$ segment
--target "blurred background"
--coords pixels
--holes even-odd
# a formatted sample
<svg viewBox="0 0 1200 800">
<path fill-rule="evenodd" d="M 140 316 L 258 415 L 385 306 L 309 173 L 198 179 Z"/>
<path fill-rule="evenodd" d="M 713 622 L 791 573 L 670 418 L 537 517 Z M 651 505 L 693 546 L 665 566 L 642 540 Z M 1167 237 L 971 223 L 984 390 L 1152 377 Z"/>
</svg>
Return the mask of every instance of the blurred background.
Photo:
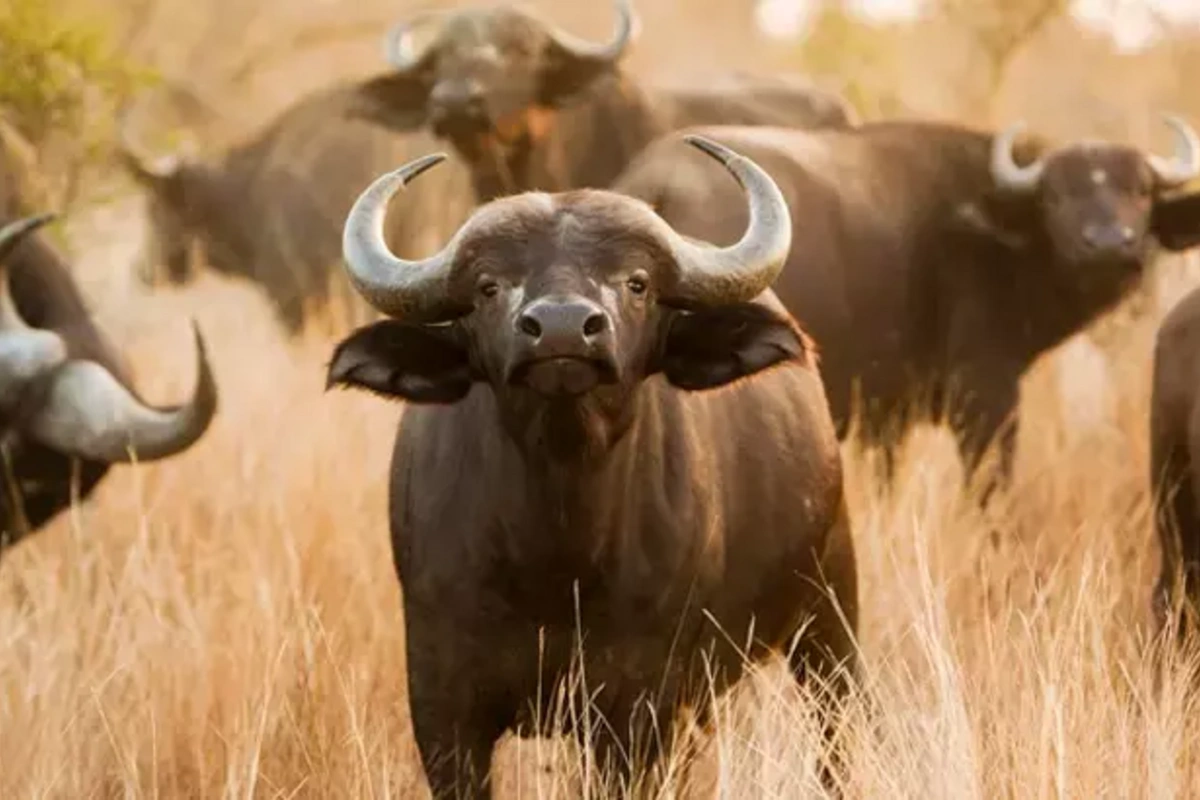
<svg viewBox="0 0 1200 800">
<path fill-rule="evenodd" d="M 1002 124 L 1020 116 L 1050 135 L 1111 137 L 1161 149 L 1171 142 L 1157 115 L 1167 109 L 1200 120 L 1200 3 L 1178 0 L 638 0 L 643 32 L 626 63 L 640 76 L 687 81 L 721 69 L 796 70 L 846 95 L 864 118 L 922 116 L 983 124 Z M 385 28 L 418 9 L 462 6 L 462 2 L 283 0 L 7 0 L 0 8 L 0 117 L 23 144 L 4 147 L 4 158 L 18 159 L 31 202 L 62 209 L 120 192 L 122 175 L 109 162 L 116 107 L 136 98 L 142 135 L 155 144 L 187 142 L 201 152 L 213 152 L 251 133 L 290 103 L 318 87 L 384 70 L 381 42 Z M 612 9 L 605 2 L 571 3 L 541 0 L 527 4 L 578 34 L 603 37 L 611 24 Z"/>
<path fill-rule="evenodd" d="M 1200 71 L 1200 3 L 1180 0 L 638 0 L 643 32 L 627 63 L 639 75 L 684 79 L 720 69 L 797 70 L 846 93 L 865 118 L 911 114 L 989 124 L 1021 116 L 1051 134 L 1114 137 L 1161 145 L 1169 141 L 1155 115 L 1163 109 L 1200 117 L 1200 92 L 1192 88 Z M 464 2 L 285 0 L 7 0 L 0 13 L 0 109 L 40 150 L 54 127 L 72 148 L 101 148 L 111 120 L 105 102 L 155 87 L 161 125 L 186 124 L 207 150 L 246 133 L 304 93 L 337 80 L 382 71 L 382 31 L 415 10 L 469 5 Z M 612 22 L 609 3 L 527 2 L 576 33 L 603 37 Z M 51 172 L 80 156 L 59 145 L 41 166 Z M 65 121 L 83 128 L 85 137 L 75 135 Z M 90 114 L 77 108 L 87 96 Z"/>
<path fill-rule="evenodd" d="M 283 108 L 315 89 L 388 70 L 381 55 L 385 30 L 417 10 L 469 4 L 387 0 L 0 0 L 0 176 L 0 214 L 58 209 L 68 223 L 49 232 L 69 244 L 72 265 L 100 324 L 129 355 L 147 399 L 163 403 L 186 396 L 192 381 L 186 317 L 196 315 L 210 340 L 224 405 L 201 447 L 161 464 L 119 471 L 90 501 L 5 557 L 0 586 L 0 797 L 411 797 L 421 780 L 404 708 L 402 619 L 385 529 L 385 476 L 398 409 L 371 397 L 321 392 L 331 337 L 285 341 L 261 292 L 208 273 L 185 289 L 140 287 L 133 277 L 146 234 L 140 196 L 112 157 L 120 108 L 136 108 L 138 136 L 156 148 L 184 145 L 209 155 L 252 135 Z M 1200 659 L 1180 660 L 1164 683 L 1133 633 L 1157 565 L 1146 479 L 1149 358 L 1160 313 L 1200 278 L 1195 257 L 1162 259 L 1141 296 L 1041 362 L 1026 381 L 1017 486 L 995 520 L 958 503 L 958 458 L 948 436 L 927 432 L 910 446 L 898 488 L 885 494 L 860 454 L 848 448 L 848 488 L 861 547 L 864 643 L 883 720 L 859 724 L 854 797 L 1169 797 L 1200 785 L 1199 696 L 1185 688 Z M 1179 113 L 1200 128 L 1200 0 L 633 0 L 643 26 L 626 65 L 641 77 L 684 82 L 729 69 L 799 72 L 847 97 L 863 118 L 924 117 L 995 127 L 1020 118 L 1053 137 L 1105 137 L 1169 153 L 1171 142 L 1161 112 Z M 754 797 L 796 797 L 819 733 L 798 704 L 779 703 L 764 683 L 761 714 L 723 720 L 717 745 L 734 756 L 720 779 Z M 604 38 L 614 16 L 607 0 L 527 3 L 579 36 Z M 542 752 L 526 744 L 518 760 L 539 776 Z"/>
</svg>

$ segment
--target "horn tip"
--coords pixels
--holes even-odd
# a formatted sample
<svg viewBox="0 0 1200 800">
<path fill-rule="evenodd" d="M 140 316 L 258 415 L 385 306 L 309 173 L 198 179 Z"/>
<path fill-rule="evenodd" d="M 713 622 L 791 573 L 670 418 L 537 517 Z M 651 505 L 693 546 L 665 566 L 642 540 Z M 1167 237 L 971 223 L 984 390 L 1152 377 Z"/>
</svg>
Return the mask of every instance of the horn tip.
<svg viewBox="0 0 1200 800">
<path fill-rule="evenodd" d="M 58 214 L 54 212 L 43 212 L 16 220 L 0 228 L 0 255 L 7 255 L 7 246 L 13 245 L 22 238 L 49 223 L 58 219 Z"/>
<path fill-rule="evenodd" d="M 190 319 L 190 325 L 192 329 L 193 335 L 198 347 L 201 349 L 205 349 L 205 344 L 201 328 L 198 321 L 194 317 Z"/>
<path fill-rule="evenodd" d="M 402 179 L 402 183 L 406 185 L 425 172 L 449 158 L 446 152 L 436 152 L 422 157 L 408 163 L 396 170 L 394 174 Z"/>
<path fill-rule="evenodd" d="M 737 157 L 737 153 L 721 144 L 709 138 L 695 134 L 687 134 L 683 137 L 686 142 L 715 159 L 726 165 Z"/>
</svg>

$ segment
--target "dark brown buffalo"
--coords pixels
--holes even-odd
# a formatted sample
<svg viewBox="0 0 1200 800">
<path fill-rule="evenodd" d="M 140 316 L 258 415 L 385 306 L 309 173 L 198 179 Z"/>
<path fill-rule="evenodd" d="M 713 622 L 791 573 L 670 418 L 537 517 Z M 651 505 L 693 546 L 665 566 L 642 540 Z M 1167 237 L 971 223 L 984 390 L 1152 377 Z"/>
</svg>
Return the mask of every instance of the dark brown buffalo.
<svg viewBox="0 0 1200 800">
<path fill-rule="evenodd" d="M 1011 472 L 1021 376 L 1035 359 L 1090 323 L 1133 290 L 1158 245 L 1174 251 L 1193 245 L 1200 223 L 1194 198 L 1174 199 L 1171 193 L 1200 171 L 1200 143 L 1185 122 L 1170 117 L 1180 150 L 1171 161 L 1112 144 L 1084 143 L 1049 149 L 1044 142 L 1027 138 L 1013 151 L 1020 125 L 996 135 L 946 124 L 899 121 L 876 123 L 854 129 L 807 132 L 759 128 L 701 128 L 696 131 L 744 152 L 773 174 L 791 204 L 796 245 L 775 289 L 784 304 L 813 336 L 822 353 L 823 374 L 841 437 L 858 407 L 866 441 L 883 446 L 890 474 L 894 449 L 919 410 L 914 401 L 944 412 L 955 433 L 968 475 L 974 475 L 986 446 L 999 437 L 1000 469 L 981 484 L 985 495 Z M 648 148 L 612 188 L 647 201 L 680 232 L 723 243 L 733 240 L 746 217 L 736 202 L 736 186 L 684 151 L 671 134 Z"/>
<path fill-rule="evenodd" d="M 638 25 L 629 0 L 617 0 L 618 26 L 612 42 L 597 45 L 578 40 L 528 12 L 504 5 L 424 14 L 397 27 L 388 37 L 388 54 L 396 73 L 364 84 L 365 114 L 403 129 L 413 94 L 427 96 L 432 130 L 451 144 L 471 170 L 477 195 L 482 200 L 526 190 L 558 191 L 608 185 L 642 147 L 665 132 L 696 124 L 768 124 L 793 127 L 845 126 L 854 118 L 845 101 L 794 77 L 759 77 L 742 73 L 698 79 L 687 85 L 650 84 L 633 79 L 620 65 Z"/>
<path fill-rule="evenodd" d="M 1177 600 L 1200 601 L 1200 293 L 1199 289 L 1191 292 L 1166 315 L 1157 334 L 1153 365 L 1150 423 L 1151 486 L 1156 503 L 1156 528 L 1162 550 L 1161 571 L 1154 597 L 1155 617 L 1160 625 L 1166 623 Z M 1188 614 L 1181 618 L 1180 634 L 1194 627 L 1194 614 Z M 1200 217 L 1199 197 L 1192 199 L 1193 213 Z M 1200 245 L 1200 231 L 1193 234 L 1193 245 Z"/>
<path fill-rule="evenodd" d="M 152 261 L 165 263 L 168 280 L 178 285 L 193 276 L 193 247 L 199 243 L 209 266 L 219 273 L 251 280 L 264 290 L 288 333 L 297 333 L 306 324 L 308 311 L 329 301 L 329 291 L 344 288 L 339 262 L 341 225 L 360 187 L 380 172 L 430 149 L 435 141 L 422 127 L 425 115 L 419 102 L 409 103 L 415 110 L 391 130 L 346 115 L 347 99 L 357 96 L 354 83 L 317 92 L 295 103 L 249 139 L 212 160 L 202 161 L 179 154 L 157 157 L 144 153 L 127 131 L 122 143 L 122 162 L 147 192 L 148 214 L 153 232 Z M 469 178 L 463 166 L 456 164 L 415 189 L 419 197 L 389 217 L 389 242 L 400 252 L 417 257 L 432 251 L 465 219 L 474 204 Z M 358 302 L 348 290 L 343 298 L 354 305 Z"/>
<path fill-rule="evenodd" d="M 676 705 L 689 697 L 702 709 L 707 699 L 702 652 L 711 655 L 719 693 L 744 666 L 732 643 L 750 643 L 751 659 L 788 645 L 808 618 L 813 621 L 790 660 L 796 675 L 854 661 L 850 638 L 856 619 L 856 571 L 837 443 L 816 363 L 805 337 L 768 289 L 789 251 L 790 227 L 786 205 L 768 176 L 752 163 L 710 142 L 694 140 L 744 184 L 751 218 L 742 241 L 724 250 L 683 238 L 640 203 L 600 190 L 515 195 L 480 207 L 440 253 L 416 264 L 393 257 L 382 241 L 379 224 L 390 196 L 442 157 L 427 157 L 381 178 L 366 190 L 347 220 L 344 247 L 352 282 L 388 320 L 363 328 L 337 346 L 328 382 L 408 401 L 394 451 L 390 490 L 392 544 L 404 598 L 410 703 L 417 743 L 436 797 L 448 797 L 457 777 L 467 796 L 483 796 L 493 744 L 508 729 L 534 731 L 531 708 L 549 708 L 555 686 L 566 676 L 582 625 L 584 672 L 613 733 L 600 736 L 600 764 L 612 747 L 627 748 L 658 718 L 666 745 Z M 848 630 L 830 600 L 831 591 L 842 606 Z"/>
<path fill-rule="evenodd" d="M 144 403 L 131 387 L 128 372 L 111 343 L 93 321 L 63 259 L 35 230 L 53 217 L 44 215 L 14 221 L 0 230 L 0 336 L 0 525 L 0 549 L 47 523 L 70 504 L 73 492 L 82 501 L 95 489 L 112 464 L 163 459 L 186 450 L 204 434 L 216 412 L 218 395 L 199 330 L 195 329 L 198 379 L 192 399 L 180 408 L 156 409 Z"/>
</svg>

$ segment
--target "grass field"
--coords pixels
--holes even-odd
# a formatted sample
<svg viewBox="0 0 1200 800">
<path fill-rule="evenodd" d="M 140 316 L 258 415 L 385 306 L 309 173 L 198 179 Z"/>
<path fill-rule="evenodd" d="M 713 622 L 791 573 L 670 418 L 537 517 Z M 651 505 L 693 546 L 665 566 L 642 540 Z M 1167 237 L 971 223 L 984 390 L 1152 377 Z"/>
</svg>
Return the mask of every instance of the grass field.
<svg viewBox="0 0 1200 800">
<path fill-rule="evenodd" d="M 321 390 L 331 337 L 315 333 L 290 346 L 275 332 L 262 299 L 244 286 L 206 277 L 187 290 L 147 294 L 105 277 L 104 263 L 128 257 L 137 234 L 128 205 L 92 222 L 114 245 L 80 255 L 100 317 L 128 351 L 146 396 L 161 403 L 184 396 L 192 382 L 186 316 L 196 314 L 209 339 L 223 394 L 220 416 L 202 443 L 181 457 L 153 466 L 117 469 L 89 503 L 5 555 L 0 572 L 0 797 L 411 797 L 426 792 L 407 720 L 400 592 L 391 568 L 385 521 L 385 475 L 399 409 L 373 398 Z M 864 681 L 847 705 L 849 797 L 1182 797 L 1200 783 L 1196 696 L 1186 685 L 1200 661 L 1189 650 L 1157 669 L 1144 633 L 1149 588 L 1156 569 L 1146 483 L 1148 357 L 1155 321 L 1145 318 L 1123 331 L 1115 347 L 1113 400 L 1086 426 L 1065 411 L 1048 360 L 1027 381 L 1017 485 L 985 519 L 959 496 L 960 469 L 948 434 L 921 428 L 907 446 L 901 480 L 888 496 L 874 482 L 870 456 L 845 448 L 862 579 Z M 687 781 L 694 793 L 719 788 L 723 797 L 817 796 L 813 708 L 772 665 L 722 703 L 715 732 Z M 570 797 L 612 796 L 565 743 L 506 740 L 495 763 L 502 796 Z M 1078 396 L 1101 396 L 1104 386 L 1074 386 Z"/>
<path fill-rule="evenodd" d="M 157 465 L 115 468 L 94 497 L 0 559 L 0 798 L 405 798 L 426 796 L 405 697 L 404 626 L 386 529 L 386 473 L 400 408 L 366 396 L 322 391 L 334 338 L 319 329 L 290 344 L 275 329 L 267 302 L 246 286 L 206 276 L 186 289 L 147 292 L 127 280 L 140 238 L 137 203 L 121 203 L 72 219 L 80 280 L 103 325 L 126 350 L 145 397 L 162 404 L 185 396 L 193 379 L 187 317 L 196 315 L 209 342 L 223 398 L 214 427 L 190 452 Z M 1158 658 L 1147 632 L 1149 593 L 1159 564 L 1147 487 L 1149 354 L 1160 313 L 1200 278 L 1168 263 L 1164 294 L 1145 317 L 1107 332 L 1108 374 L 1077 347 L 1071 372 L 1045 358 L 1026 379 L 1016 483 L 984 517 L 960 491 L 960 472 L 952 440 L 939 428 L 919 428 L 906 447 L 899 481 L 888 494 L 877 484 L 870 454 L 844 449 L 860 569 L 863 682 L 844 704 L 848 798 L 1200 798 L 1200 696 L 1190 687 L 1200 654 L 1189 647 Z M 638 0 L 646 32 L 633 64 L 679 74 L 715 67 L 826 65 L 833 86 L 858 83 L 861 94 L 885 88 L 913 113 L 983 123 L 1022 115 L 1056 133 L 1120 135 L 1165 148 L 1159 110 L 1178 110 L 1200 125 L 1194 81 L 1200 44 L 1182 36 L 1145 55 L 1117 56 L 1107 42 L 1060 24 L 1019 54 L 991 106 L 978 102 L 978 39 L 954 30 L 940 46 L 901 32 L 893 53 L 874 39 L 827 39 L 804 61 L 737 28 L 734 2 L 672 0 Z M 240 135 L 297 96 L 333 78 L 379 69 L 377 37 L 331 43 L 301 57 L 297 43 L 383 24 L 401 13 L 394 3 L 331 4 L 325 0 L 62 0 L 69 6 L 117 14 L 130 52 L 195 85 L 226 119 L 199 136 Z M 738 798 L 820 797 L 813 703 L 771 665 L 726 698 L 694 769 L 673 769 L 663 795 Z M 619 797 L 567 743 L 508 739 L 494 764 L 501 797 Z M 581 32 L 607 30 L 611 14 L 599 5 L 535 2 Z"/>
</svg>

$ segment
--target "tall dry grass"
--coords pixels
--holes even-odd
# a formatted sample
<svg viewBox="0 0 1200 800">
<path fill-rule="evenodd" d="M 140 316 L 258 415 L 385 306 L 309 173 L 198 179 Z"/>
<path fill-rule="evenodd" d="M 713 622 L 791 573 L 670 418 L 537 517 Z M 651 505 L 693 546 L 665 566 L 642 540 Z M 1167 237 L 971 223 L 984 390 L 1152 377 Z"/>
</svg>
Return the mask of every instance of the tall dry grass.
<svg viewBox="0 0 1200 800">
<path fill-rule="evenodd" d="M 163 403 L 186 394 L 192 379 L 186 316 L 196 314 L 208 339 L 223 394 L 219 418 L 191 452 L 161 464 L 115 469 L 91 500 L 5 555 L 0 563 L 0 798 L 413 797 L 425 794 L 406 709 L 402 614 L 387 541 L 385 477 L 399 409 L 369 397 L 322 392 L 329 335 L 287 344 L 274 329 L 268 305 L 249 287 L 206 277 L 188 290 L 144 294 L 127 279 L 138 241 L 134 206 L 101 209 L 75 237 L 80 279 L 102 323 L 126 347 L 146 396 Z M 959 495 L 960 471 L 950 438 L 936 428 L 919 429 L 906 448 L 899 481 L 888 494 L 877 484 L 870 454 L 844 449 L 861 574 L 863 680 L 844 707 L 848 796 L 870 798 L 1157 798 L 1200 795 L 1198 698 L 1189 685 L 1200 655 L 1189 649 L 1157 661 L 1143 627 L 1157 560 L 1147 490 L 1146 420 L 1150 345 L 1160 310 L 1196 280 L 1193 275 L 1140 319 L 1109 336 L 1113 393 L 1095 377 L 1072 379 L 1073 404 L 1089 400 L 1089 412 L 1063 407 L 1054 360 L 1047 358 L 1027 380 L 1016 484 L 986 518 Z M 128 50 L 161 66 L 172 77 L 188 76 L 241 135 L 308 89 L 339 76 L 378 69 L 378 39 L 369 35 L 306 54 L 283 54 L 251 79 L 228 83 L 241 64 L 279 39 L 340 20 L 349 26 L 392 17 L 413 4 L 246 1 L 88 0 L 82 6 L 128 13 Z M 1196 109 L 1184 77 L 1196 47 L 1183 39 L 1147 56 L 1119 58 L 1096 39 L 1058 24 L 1017 59 L 996 111 L 1073 134 L 1114 131 L 1157 143 L 1159 108 Z M 673 771 L 667 794 L 682 785 L 734 798 L 819 796 L 813 701 L 768 666 L 726 698 L 688 781 Z M 658 72 L 699 70 L 720 53 L 723 66 L 786 65 L 789 57 L 731 25 L 733 3 L 707 2 L 703 14 L 678 0 L 638 0 L 646 30 L 634 64 Z M 896 64 L 873 76 L 920 113 L 963 118 L 986 115 L 961 99 L 973 96 L 970 52 L 956 38 L 931 48 L 925 32 L 902 40 Z M 495 767 L 502 797 L 608 797 L 615 793 L 565 743 L 507 739 Z M 584 32 L 605 30 L 609 14 L 597 4 L 579 15 L 547 0 L 534 4 Z"/>
<path fill-rule="evenodd" d="M 115 470 L 93 499 L 5 555 L 0 568 L 0 797 L 424 797 L 425 789 L 407 718 L 400 597 L 386 537 L 385 478 L 399 410 L 374 398 L 321 391 L 330 338 L 318 334 L 289 345 L 276 331 L 261 297 L 248 287 L 207 277 L 190 289 L 142 296 L 102 270 L 137 242 L 128 206 L 99 215 L 77 241 L 107 230 L 114 249 L 81 252 L 81 271 L 102 320 L 127 348 L 147 397 L 164 402 L 185 395 L 192 379 L 185 316 L 195 314 L 208 337 L 223 393 L 220 416 L 199 446 L 172 461 Z M 862 575 L 862 682 L 844 706 L 848 797 L 1186 797 L 1200 784 L 1196 696 L 1188 682 L 1200 661 L 1190 649 L 1158 665 L 1142 628 L 1158 553 L 1151 534 L 1146 478 L 1148 356 L 1155 320 L 1148 317 L 1127 329 L 1118 344 L 1116 394 L 1111 416 L 1082 429 L 1063 411 L 1048 362 L 1028 379 L 1016 485 L 986 518 L 959 494 L 960 472 L 951 439 L 937 428 L 920 429 L 908 444 L 899 481 L 889 495 L 875 482 L 872 456 L 847 445 L 848 483 Z M 671 777 L 667 789 L 737 798 L 819 796 L 818 733 L 812 701 L 770 664 L 725 699 L 691 774 Z M 496 778 L 504 797 L 614 796 L 565 743 L 508 739 L 497 753 Z"/>
</svg>

